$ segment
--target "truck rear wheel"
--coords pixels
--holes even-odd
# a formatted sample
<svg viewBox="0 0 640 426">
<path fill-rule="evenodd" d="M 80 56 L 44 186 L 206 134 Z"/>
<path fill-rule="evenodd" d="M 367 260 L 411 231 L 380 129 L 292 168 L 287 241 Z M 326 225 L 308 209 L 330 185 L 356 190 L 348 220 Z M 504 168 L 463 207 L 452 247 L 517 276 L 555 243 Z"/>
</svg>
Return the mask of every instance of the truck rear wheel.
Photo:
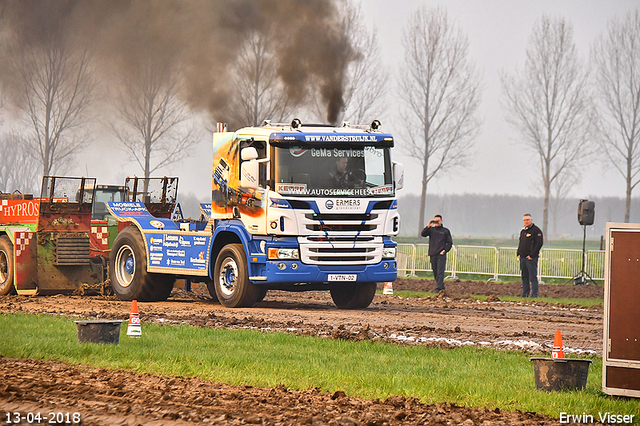
<svg viewBox="0 0 640 426">
<path fill-rule="evenodd" d="M 248 274 L 248 268 L 243 247 L 241 244 L 229 244 L 220 251 L 215 264 L 214 275 L 214 285 L 216 294 L 220 303 L 227 307 L 233 308 L 238 307 L 248 307 L 253 305 L 258 300 L 260 288 L 249 281 Z"/>
<path fill-rule="evenodd" d="M 129 226 L 119 233 L 113 245 L 110 256 L 110 279 L 114 293 L 122 300 L 157 301 L 165 300 L 169 297 L 175 281 L 175 277 L 168 275 L 154 274 L 147 272 L 147 259 L 142 236 L 135 227 Z"/>
<path fill-rule="evenodd" d="M 14 284 L 14 256 L 13 245 L 7 236 L 0 236 L 0 295 L 16 294 L 16 290 Z"/>
<path fill-rule="evenodd" d="M 376 291 L 376 282 L 365 282 L 363 283 L 346 283 L 334 287 L 330 289 L 331 296 L 334 302 L 339 309 L 363 309 L 368 307 L 372 301 Z"/>
</svg>

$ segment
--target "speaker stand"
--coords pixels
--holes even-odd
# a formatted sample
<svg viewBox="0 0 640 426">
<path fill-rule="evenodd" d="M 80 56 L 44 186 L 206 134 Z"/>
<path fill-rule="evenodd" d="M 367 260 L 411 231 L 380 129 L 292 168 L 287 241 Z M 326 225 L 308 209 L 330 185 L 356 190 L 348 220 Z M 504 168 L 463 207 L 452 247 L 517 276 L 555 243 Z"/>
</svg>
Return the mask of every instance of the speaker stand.
<svg viewBox="0 0 640 426">
<path fill-rule="evenodd" d="M 573 281 L 575 285 L 586 285 L 590 280 L 592 284 L 596 284 L 594 280 L 585 272 L 586 252 L 586 226 L 588 225 L 583 225 L 583 235 L 582 258 L 582 264 L 581 271 L 575 276 L 567 282 Z"/>
</svg>

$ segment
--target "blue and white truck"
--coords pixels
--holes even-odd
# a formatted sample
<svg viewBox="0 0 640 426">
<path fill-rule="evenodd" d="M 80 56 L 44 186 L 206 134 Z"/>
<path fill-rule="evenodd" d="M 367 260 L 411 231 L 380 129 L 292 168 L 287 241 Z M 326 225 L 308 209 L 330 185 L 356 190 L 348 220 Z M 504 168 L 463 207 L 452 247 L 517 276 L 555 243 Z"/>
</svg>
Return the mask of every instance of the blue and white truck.
<svg viewBox="0 0 640 426">
<path fill-rule="evenodd" d="M 291 291 L 328 290 L 339 309 L 359 309 L 368 307 L 375 294 L 377 282 L 393 281 L 397 278 L 396 244 L 391 238 L 399 232 L 400 221 L 395 193 L 404 185 L 402 164 L 392 162 L 391 152 L 394 142 L 392 135 L 382 132 L 378 120 L 367 126 L 344 126 L 306 125 L 295 119 L 289 124 L 271 124 L 213 133 L 212 196 L 211 203 L 202 204 L 200 220 L 171 219 L 154 217 L 141 202 L 110 202 L 108 207 L 113 216 L 125 226 L 114 241 L 110 257 L 110 280 L 116 296 L 124 300 L 163 300 L 168 297 L 175 279 L 179 277 L 207 283 L 209 293 L 227 307 L 250 306 L 262 299 L 269 289 Z"/>
</svg>

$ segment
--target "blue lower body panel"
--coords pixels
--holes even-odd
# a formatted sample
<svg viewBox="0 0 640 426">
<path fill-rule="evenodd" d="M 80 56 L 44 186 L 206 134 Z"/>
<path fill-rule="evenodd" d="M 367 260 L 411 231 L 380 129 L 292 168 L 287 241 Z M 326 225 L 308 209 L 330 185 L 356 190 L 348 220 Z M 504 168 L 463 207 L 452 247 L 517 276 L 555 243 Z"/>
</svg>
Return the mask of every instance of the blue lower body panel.
<svg viewBox="0 0 640 426">
<path fill-rule="evenodd" d="M 268 261 L 262 277 L 267 277 L 266 281 L 254 280 L 254 284 L 267 284 L 272 285 L 276 283 L 283 284 L 310 283 L 325 283 L 330 282 L 329 277 L 330 274 L 349 275 L 355 275 L 355 282 L 383 282 L 394 281 L 397 277 L 397 263 L 393 258 L 374 265 L 309 265 L 303 264 L 299 261 Z M 279 263 L 285 265 L 284 270 L 278 267 Z M 293 264 L 297 265 L 296 269 L 293 268 Z"/>
</svg>

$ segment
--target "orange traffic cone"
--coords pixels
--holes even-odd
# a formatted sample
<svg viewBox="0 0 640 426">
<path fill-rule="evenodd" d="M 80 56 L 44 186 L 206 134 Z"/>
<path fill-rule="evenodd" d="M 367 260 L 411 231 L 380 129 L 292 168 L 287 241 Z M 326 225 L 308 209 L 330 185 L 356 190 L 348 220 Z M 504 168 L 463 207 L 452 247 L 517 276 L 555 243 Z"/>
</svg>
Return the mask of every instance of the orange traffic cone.
<svg viewBox="0 0 640 426">
<path fill-rule="evenodd" d="M 554 342 L 552 353 L 552 358 L 565 358 L 563 347 L 561 332 L 559 330 L 555 331 Z"/>
<path fill-rule="evenodd" d="M 141 336 L 141 325 L 138 311 L 137 300 L 133 300 L 130 314 L 128 323 L 127 334 L 129 336 L 132 338 L 137 338 Z"/>
<path fill-rule="evenodd" d="M 383 294 L 388 295 L 393 295 L 393 293 L 392 282 L 386 282 L 384 283 Z"/>
</svg>

